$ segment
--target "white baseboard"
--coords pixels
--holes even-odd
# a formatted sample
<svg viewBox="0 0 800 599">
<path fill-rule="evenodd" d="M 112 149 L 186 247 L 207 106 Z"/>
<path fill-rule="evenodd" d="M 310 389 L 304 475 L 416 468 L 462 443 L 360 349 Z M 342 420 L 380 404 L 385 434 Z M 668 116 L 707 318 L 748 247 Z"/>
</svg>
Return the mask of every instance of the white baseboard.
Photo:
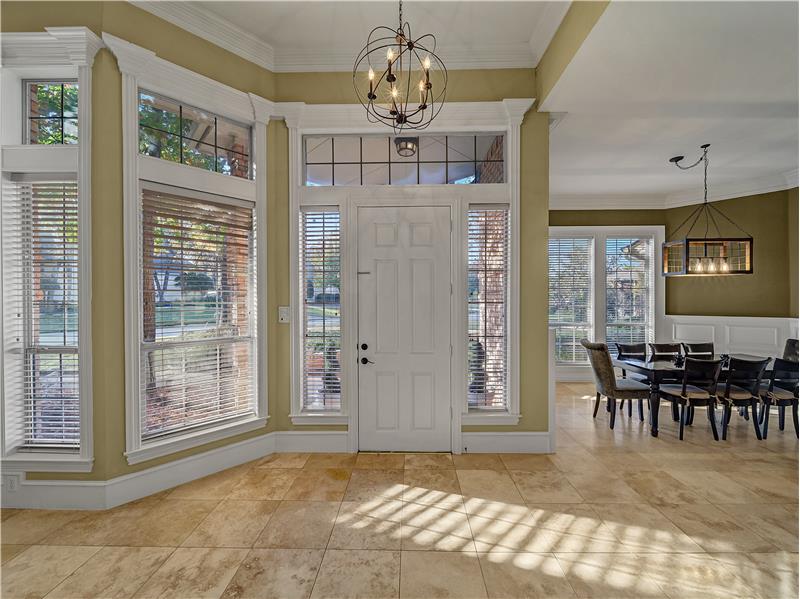
<svg viewBox="0 0 800 599">
<path fill-rule="evenodd" d="M 2 475 L 2 506 L 9 508 L 65 509 L 79 509 L 94 510 L 111 508 L 152 494 L 276 452 L 347 452 L 347 431 L 282 431 L 270 433 L 171 462 L 105 481 L 43 480 L 26 480 L 24 472 L 4 471 Z"/>
<path fill-rule="evenodd" d="M 547 432 L 463 432 L 462 437 L 462 444 L 466 450 L 465 453 L 551 453 L 554 449 L 551 444 L 551 435 Z"/>
</svg>

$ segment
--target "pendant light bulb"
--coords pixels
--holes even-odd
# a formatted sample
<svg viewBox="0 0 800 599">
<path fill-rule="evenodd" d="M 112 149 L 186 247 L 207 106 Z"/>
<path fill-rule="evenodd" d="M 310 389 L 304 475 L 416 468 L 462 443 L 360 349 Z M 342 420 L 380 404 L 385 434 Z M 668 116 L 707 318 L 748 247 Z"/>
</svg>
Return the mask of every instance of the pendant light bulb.
<svg viewBox="0 0 800 599">
<path fill-rule="evenodd" d="M 368 72 L 368 77 L 369 81 L 373 81 L 375 76 L 375 74 L 372 68 L 370 68 Z"/>
</svg>

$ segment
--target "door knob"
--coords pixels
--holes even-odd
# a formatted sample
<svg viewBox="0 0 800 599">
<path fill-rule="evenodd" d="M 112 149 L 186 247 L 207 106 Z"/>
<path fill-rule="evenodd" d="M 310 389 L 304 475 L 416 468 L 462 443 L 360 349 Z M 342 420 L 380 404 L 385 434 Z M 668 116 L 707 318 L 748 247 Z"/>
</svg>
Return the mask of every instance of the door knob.
<svg viewBox="0 0 800 599">
<path fill-rule="evenodd" d="M 366 350 L 368 349 L 368 345 L 366 343 L 362 343 L 360 346 L 361 350 Z"/>
<path fill-rule="evenodd" d="M 374 362 L 365 357 L 362 357 L 360 361 L 362 365 L 365 365 L 369 363 L 372 364 L 374 364 Z"/>
</svg>

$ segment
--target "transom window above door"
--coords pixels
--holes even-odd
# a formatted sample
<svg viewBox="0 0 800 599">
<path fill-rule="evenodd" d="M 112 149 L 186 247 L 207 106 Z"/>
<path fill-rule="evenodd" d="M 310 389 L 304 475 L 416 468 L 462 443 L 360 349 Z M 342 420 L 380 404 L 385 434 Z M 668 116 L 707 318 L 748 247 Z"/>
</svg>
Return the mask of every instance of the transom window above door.
<svg viewBox="0 0 800 599">
<path fill-rule="evenodd" d="M 421 185 L 505 183 L 504 136 L 496 134 L 460 135 L 394 136 L 308 136 L 304 137 L 305 159 L 305 186 Z"/>
</svg>

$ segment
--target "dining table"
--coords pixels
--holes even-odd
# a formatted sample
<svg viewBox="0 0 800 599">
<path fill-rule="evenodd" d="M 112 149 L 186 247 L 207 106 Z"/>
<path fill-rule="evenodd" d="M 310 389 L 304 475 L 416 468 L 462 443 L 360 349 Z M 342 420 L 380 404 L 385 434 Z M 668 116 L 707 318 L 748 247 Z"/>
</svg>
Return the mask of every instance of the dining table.
<svg viewBox="0 0 800 599">
<path fill-rule="evenodd" d="M 644 376 L 650 387 L 650 421 L 651 435 L 657 438 L 660 401 L 659 391 L 661 383 L 683 383 L 684 360 L 672 359 L 649 358 L 644 360 L 628 357 L 623 358 L 612 358 L 612 365 L 627 372 L 631 372 Z M 714 355 L 706 354 L 690 356 L 699 359 L 719 359 L 723 361 L 723 367 L 720 374 L 720 381 L 724 381 L 727 377 L 727 358 L 736 358 L 751 361 L 763 360 L 767 358 L 747 354 L 733 353 Z M 674 421 L 678 421 L 677 405 L 673 403 L 672 408 L 672 416 Z M 766 371 L 763 376 L 767 377 L 770 373 Z"/>
</svg>

